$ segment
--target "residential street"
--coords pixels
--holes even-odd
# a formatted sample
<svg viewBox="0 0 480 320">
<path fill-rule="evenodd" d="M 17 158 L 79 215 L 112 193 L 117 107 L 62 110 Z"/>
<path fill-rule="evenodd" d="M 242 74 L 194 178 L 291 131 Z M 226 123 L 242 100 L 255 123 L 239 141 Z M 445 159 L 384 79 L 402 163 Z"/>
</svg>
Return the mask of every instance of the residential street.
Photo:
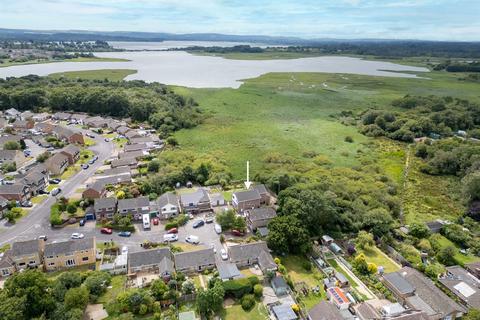
<svg viewBox="0 0 480 320">
<path fill-rule="evenodd" d="M 14 225 L 4 227 L 0 231 L 0 246 L 8 242 L 31 239 L 45 234 L 51 236 L 54 240 L 61 231 L 50 228 L 49 216 L 51 205 L 55 203 L 55 197 L 49 195 L 47 199 L 42 203 L 35 206 L 28 215 L 24 217 Z M 89 148 L 98 156 L 98 160 L 86 170 L 82 170 L 66 181 L 62 181 L 59 186 L 63 191 L 57 196 L 64 196 L 68 198 L 73 193 L 90 177 L 102 166 L 104 161 L 112 155 L 115 145 L 111 142 L 106 142 L 100 135 L 95 140 L 97 144 Z M 88 130 L 82 130 L 84 134 Z"/>
</svg>

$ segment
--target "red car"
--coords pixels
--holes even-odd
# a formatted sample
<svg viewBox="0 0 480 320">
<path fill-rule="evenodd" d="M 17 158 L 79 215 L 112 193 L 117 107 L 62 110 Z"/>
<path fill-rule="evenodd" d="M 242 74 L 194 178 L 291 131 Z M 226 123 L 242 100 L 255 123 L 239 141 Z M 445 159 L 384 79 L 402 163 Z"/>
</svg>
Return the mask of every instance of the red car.
<svg viewBox="0 0 480 320">
<path fill-rule="evenodd" d="M 102 234 L 112 234 L 112 229 L 108 228 L 101 228 L 100 231 Z"/>
<path fill-rule="evenodd" d="M 244 232 L 242 232 L 238 230 L 231 230 L 231 234 L 235 236 L 244 236 Z"/>
<path fill-rule="evenodd" d="M 168 230 L 167 233 L 170 234 L 174 234 L 178 233 L 178 229 L 176 228 L 172 228 Z"/>
<path fill-rule="evenodd" d="M 158 225 L 159 223 L 159 219 L 157 218 L 153 218 L 152 221 L 154 225 Z"/>
</svg>

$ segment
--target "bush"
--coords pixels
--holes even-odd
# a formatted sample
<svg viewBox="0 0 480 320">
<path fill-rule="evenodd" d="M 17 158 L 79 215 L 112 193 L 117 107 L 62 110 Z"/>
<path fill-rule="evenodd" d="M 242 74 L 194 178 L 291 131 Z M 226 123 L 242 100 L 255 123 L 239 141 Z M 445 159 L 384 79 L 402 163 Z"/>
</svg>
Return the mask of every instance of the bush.
<svg viewBox="0 0 480 320">
<path fill-rule="evenodd" d="M 174 228 L 178 228 L 178 224 L 175 220 L 174 222 L 170 222 L 165 225 L 165 230 L 168 230 Z"/>
<path fill-rule="evenodd" d="M 255 305 L 256 302 L 254 296 L 250 294 L 246 294 L 241 300 L 242 309 L 246 311 L 248 311 L 252 309 Z"/>
<path fill-rule="evenodd" d="M 252 292 L 253 288 L 252 284 L 250 280 L 246 278 L 240 278 L 242 279 L 231 280 L 223 282 L 223 286 L 225 291 L 225 295 L 232 296 L 238 299 L 242 297 L 246 294 L 248 294 Z"/>
<path fill-rule="evenodd" d="M 254 294 L 256 298 L 261 298 L 263 294 L 263 286 L 259 284 L 256 284 L 253 289 Z"/>
<path fill-rule="evenodd" d="M 306 270 L 307 271 L 311 271 L 312 267 L 312 265 L 310 261 L 303 261 L 302 264 L 302 268 Z"/>
<path fill-rule="evenodd" d="M 350 136 L 346 136 L 345 138 L 345 142 L 352 143 L 354 142 L 353 138 Z"/>
</svg>

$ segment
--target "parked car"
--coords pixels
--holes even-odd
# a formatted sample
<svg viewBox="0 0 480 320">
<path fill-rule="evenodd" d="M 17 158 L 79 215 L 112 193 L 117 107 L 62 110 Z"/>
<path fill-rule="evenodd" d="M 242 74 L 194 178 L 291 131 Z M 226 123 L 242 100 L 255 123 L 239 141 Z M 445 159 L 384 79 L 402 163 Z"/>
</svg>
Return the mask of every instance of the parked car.
<svg viewBox="0 0 480 320">
<path fill-rule="evenodd" d="M 30 201 L 25 201 L 21 203 L 21 206 L 24 207 L 32 207 L 33 205 L 34 204 Z"/>
<path fill-rule="evenodd" d="M 81 227 L 85 225 L 85 220 L 83 219 L 82 218 L 79 222 L 79 226 L 81 226 Z"/>
<path fill-rule="evenodd" d="M 100 231 L 102 234 L 112 234 L 112 229 L 104 227 L 105 228 L 101 228 Z"/>
<path fill-rule="evenodd" d="M 37 193 L 46 195 L 50 194 L 50 192 L 45 190 L 39 190 L 39 192 Z"/>
<path fill-rule="evenodd" d="M 98 156 L 96 155 L 94 155 L 94 158 L 93 156 L 92 160 L 97 161 L 98 160 Z"/>
<path fill-rule="evenodd" d="M 61 191 L 61 189 L 59 188 L 55 188 L 51 191 L 51 195 L 54 196 L 58 195 Z"/>
<path fill-rule="evenodd" d="M 84 238 L 84 234 L 80 233 L 72 233 L 71 238 L 72 239 L 82 239 Z"/>
<path fill-rule="evenodd" d="M 243 236 L 245 235 L 244 232 L 242 232 L 238 230 L 235 230 L 235 229 L 231 231 L 231 234 L 235 236 Z"/>
<path fill-rule="evenodd" d="M 122 231 L 118 233 L 119 236 L 124 237 L 129 237 L 131 236 L 131 232 L 129 231 Z"/>
<path fill-rule="evenodd" d="M 37 238 L 40 240 L 48 241 L 47 240 L 47 235 L 41 235 Z"/>
<path fill-rule="evenodd" d="M 222 233 L 222 229 L 221 225 L 220 225 L 216 223 L 214 226 L 215 232 L 218 234 Z"/>
<path fill-rule="evenodd" d="M 164 242 L 173 242 L 178 240 L 178 235 L 176 234 L 165 234 L 163 237 Z"/>
<path fill-rule="evenodd" d="M 213 223 L 214 221 L 214 217 L 210 215 L 209 215 L 205 217 L 205 223 Z"/>
<path fill-rule="evenodd" d="M 92 159 L 88 161 L 88 164 L 93 165 L 95 162 L 96 161 Z"/>
<path fill-rule="evenodd" d="M 221 256 L 222 260 L 226 260 L 228 259 L 228 255 L 225 249 L 221 249 Z"/>
<path fill-rule="evenodd" d="M 186 237 L 185 240 L 188 243 L 195 244 L 199 244 L 199 237 L 194 235 L 190 235 Z"/>
<path fill-rule="evenodd" d="M 204 225 L 206 223 L 202 220 L 198 220 L 194 222 L 192 226 L 194 228 L 198 228 Z"/>
<path fill-rule="evenodd" d="M 83 164 L 81 165 L 82 169 L 84 169 L 85 170 L 89 168 L 89 165 L 87 164 Z"/>
<path fill-rule="evenodd" d="M 49 182 L 51 184 L 59 184 L 61 181 L 61 179 L 57 178 L 53 179 L 50 179 Z"/>
<path fill-rule="evenodd" d="M 178 233 L 178 229 L 176 228 L 172 228 L 168 230 L 167 233 L 171 234 L 175 234 Z"/>
<path fill-rule="evenodd" d="M 157 218 L 153 218 L 152 221 L 153 225 L 158 225 L 159 223 L 159 219 Z"/>
<path fill-rule="evenodd" d="M 104 141 L 106 142 L 110 142 L 110 139 L 109 138 L 105 138 Z"/>
</svg>

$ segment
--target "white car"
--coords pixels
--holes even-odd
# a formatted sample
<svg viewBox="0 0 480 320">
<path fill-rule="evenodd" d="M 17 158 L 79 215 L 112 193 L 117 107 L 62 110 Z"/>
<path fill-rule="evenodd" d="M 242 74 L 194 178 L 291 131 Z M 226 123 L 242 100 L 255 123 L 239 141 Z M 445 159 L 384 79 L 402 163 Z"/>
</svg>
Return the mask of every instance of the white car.
<svg viewBox="0 0 480 320">
<path fill-rule="evenodd" d="M 80 233 L 72 233 L 71 238 L 72 239 L 82 239 L 84 238 L 84 234 Z"/>
<path fill-rule="evenodd" d="M 171 242 L 178 241 L 178 235 L 176 234 L 166 234 L 163 236 L 164 242 Z"/>
<path fill-rule="evenodd" d="M 194 235 L 190 235 L 186 237 L 185 240 L 188 243 L 195 244 L 199 244 L 199 237 Z"/>
<path fill-rule="evenodd" d="M 221 249 L 221 256 L 222 260 L 226 260 L 228 259 L 228 255 L 225 249 Z"/>
<path fill-rule="evenodd" d="M 215 231 L 218 235 L 219 234 L 222 232 L 222 227 L 218 224 L 216 223 L 214 226 Z"/>
<path fill-rule="evenodd" d="M 128 254 L 128 247 L 127 246 L 123 246 L 121 250 L 121 254 Z"/>
</svg>

